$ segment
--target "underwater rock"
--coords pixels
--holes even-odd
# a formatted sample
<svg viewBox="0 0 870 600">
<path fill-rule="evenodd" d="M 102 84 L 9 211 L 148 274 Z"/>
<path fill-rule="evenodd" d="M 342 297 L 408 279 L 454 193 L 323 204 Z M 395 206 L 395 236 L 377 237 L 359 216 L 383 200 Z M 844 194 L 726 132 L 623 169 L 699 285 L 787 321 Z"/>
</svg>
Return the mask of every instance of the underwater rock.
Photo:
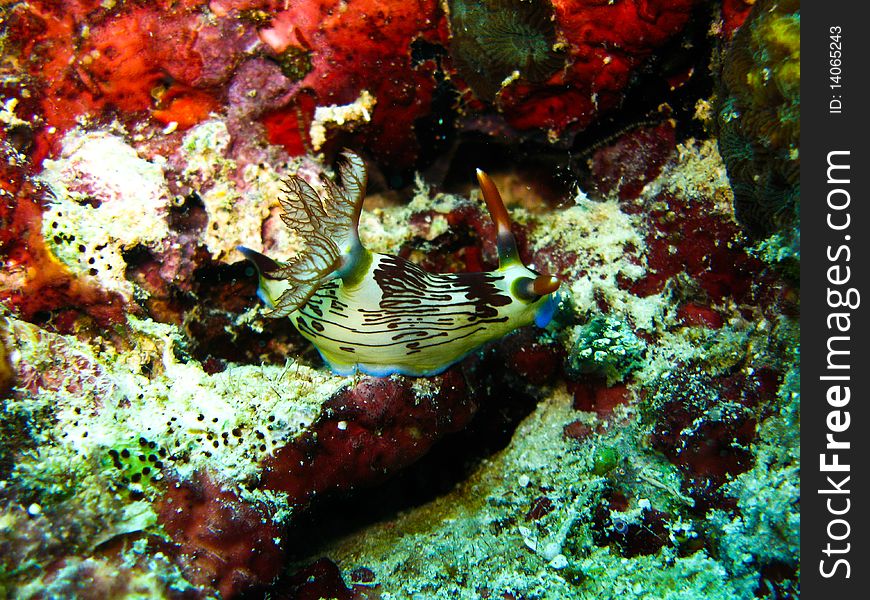
<svg viewBox="0 0 870 600">
<path fill-rule="evenodd" d="M 122 253 L 138 244 L 156 253 L 162 253 L 169 232 L 166 221 L 170 198 L 162 169 L 159 165 L 143 159 L 119 136 L 101 132 L 86 133 L 74 130 L 64 139 L 62 155 L 56 160 L 46 160 L 40 178 L 50 188 L 53 199 L 42 216 L 43 234 L 49 249 L 58 260 L 69 268 L 72 276 L 93 278 L 102 289 L 122 295 L 128 302 L 132 299 L 133 289 L 124 277 L 125 263 Z"/>
<path fill-rule="evenodd" d="M 748 253 L 745 248 L 731 244 L 739 235 L 736 227 L 724 219 L 725 215 L 713 215 L 701 205 L 693 205 L 664 193 L 646 215 L 651 224 L 647 245 L 649 249 L 647 259 L 649 267 L 648 276 L 630 284 L 634 293 L 643 296 L 662 291 L 669 280 L 682 274 L 688 276 L 696 289 L 695 296 L 699 303 L 718 303 L 729 297 L 741 302 L 749 298 L 754 291 L 753 275 L 762 271 L 761 262 Z M 678 213 L 685 215 L 685 219 L 677 220 L 672 216 Z"/>
<path fill-rule="evenodd" d="M 733 219 L 734 198 L 716 140 L 686 138 L 699 127 L 678 110 L 657 123 L 616 112 L 644 76 L 659 77 L 691 27 L 707 29 L 694 2 L 419 2 L 226 0 L 140 3 L 35 0 L 4 6 L 4 59 L 0 65 L 0 515 L 0 594 L 115 597 L 340 597 L 625 598 L 674 594 L 717 600 L 797 593 L 799 561 L 799 299 L 794 283 L 759 257 Z M 240 243 L 285 261 L 297 255 L 307 240 L 283 225 L 277 198 L 281 179 L 292 172 L 316 187 L 342 144 L 388 167 L 361 211 L 360 236 L 367 249 L 402 256 L 437 272 L 486 271 L 498 264 L 494 228 L 480 200 L 429 189 L 422 179 L 397 193 L 383 190 L 427 160 L 444 160 L 460 113 L 490 135 L 506 135 L 505 156 L 539 159 L 540 128 L 573 153 L 543 156 L 571 192 L 546 198 L 528 171 L 486 153 L 473 160 L 492 161 L 523 263 L 561 278 L 562 301 L 550 329 L 520 329 L 432 378 L 338 378 L 325 370 L 314 349 L 288 326 L 266 319 L 254 296 L 255 276 L 234 249 Z M 483 58 L 484 87 L 451 55 L 481 49 L 454 37 L 460 7 L 485 29 L 518 7 L 538 37 L 518 50 L 535 63 L 508 73 L 501 53 Z M 587 148 L 590 178 L 574 182 L 580 130 L 609 112 L 615 127 L 645 121 Z M 707 41 L 725 37 L 746 6 L 726 1 Z M 464 161 L 455 160 L 445 190 L 474 178 Z M 496 88 L 489 106 L 469 91 L 488 86 Z M 622 352 L 586 353 L 602 342 Z M 407 485 L 425 491 L 400 499 Z M 310 518 L 315 536 L 300 535 Z"/>
<path fill-rule="evenodd" d="M 653 447 L 661 451 L 686 474 L 683 491 L 687 496 L 695 500 L 694 510 L 705 511 L 724 502 L 720 489 L 729 478 L 751 469 L 753 457 L 748 448 L 755 438 L 757 421 L 767 416 L 779 385 L 777 374 L 766 369 L 748 376 L 742 373 L 712 376 L 690 365 L 683 365 L 649 391 L 651 401 L 659 414 L 651 442 Z"/>
<path fill-rule="evenodd" d="M 456 368 L 435 379 L 365 378 L 344 390 L 342 378 L 318 375 L 304 367 L 232 367 L 211 376 L 185 357 L 181 338 L 174 328 L 135 321 L 128 324 L 135 349 L 117 351 L 49 333 L 9 318 L 3 344 L 16 350 L 11 360 L 18 387 L 3 409 L 8 420 L 20 413 L 26 422 L 18 447 L 5 448 L 0 456 L 14 460 L 12 498 L 46 506 L 45 516 L 56 525 L 82 516 L 68 509 L 91 501 L 92 527 L 72 529 L 57 541 L 52 555 L 89 560 L 88 548 L 121 535 L 149 536 L 159 524 L 172 543 L 163 549 L 191 585 L 220 591 L 225 598 L 267 583 L 279 572 L 284 550 L 280 532 L 291 517 L 319 495 L 373 484 L 422 456 L 437 439 L 464 426 L 477 409 L 476 393 L 467 388 L 463 374 Z M 50 455 L 53 463 L 68 470 L 62 500 L 52 497 L 54 484 L 41 478 Z M 45 556 L 26 546 L 11 553 L 8 559 L 37 566 Z M 31 442 L 40 439 L 40 451 L 30 459 L 21 453 Z M 131 502 L 139 507 L 140 518 L 123 514 Z M 100 489 L 109 492 L 111 500 L 93 501 Z"/>
<path fill-rule="evenodd" d="M 621 204 L 628 213 L 642 215 L 647 230 L 644 241 L 646 270 L 642 277 L 632 280 L 622 279 L 621 284 L 641 298 L 666 292 L 673 296 L 682 317 L 707 321 L 713 326 L 721 319 L 720 306 L 731 301 L 741 304 L 758 305 L 775 312 L 784 308 L 786 303 L 773 298 L 790 286 L 766 270 L 764 263 L 748 247 L 746 240 L 733 220 L 732 204 L 733 198 L 715 143 L 707 142 L 694 150 L 694 157 L 684 156 L 685 167 L 681 172 L 667 175 L 667 185 L 649 184 L 639 198 L 622 200 Z M 705 197 L 687 196 L 685 190 L 701 189 Z M 696 177 L 706 169 L 710 178 L 706 183 Z M 686 147 L 676 149 L 678 153 L 686 153 Z"/>
<path fill-rule="evenodd" d="M 476 393 L 467 387 L 465 379 L 457 367 L 437 377 L 416 381 L 405 377 L 382 378 L 365 377 L 356 385 L 341 391 L 324 403 L 320 417 L 310 430 L 289 444 L 276 449 L 263 463 L 261 486 L 265 489 L 283 492 L 295 503 L 303 505 L 316 495 L 326 492 L 345 490 L 379 481 L 422 456 L 438 438 L 463 428 L 477 409 Z"/>
<path fill-rule="evenodd" d="M 56 331 L 71 332 L 77 327 L 108 327 L 123 320 L 126 304 L 118 293 L 104 290 L 95 282 L 76 277 L 53 256 L 43 235 L 43 207 L 50 196 L 45 186 L 33 180 L 31 173 L 33 166 L 28 157 L 19 153 L 4 140 L 0 144 L 0 166 L 0 222 L 0 254 L 4 267 L 0 273 L 0 298 L 5 306 L 30 321 L 39 322 Z M 55 235 L 50 232 L 51 241 L 55 242 Z M 58 235 L 58 243 L 64 242 Z"/>
<path fill-rule="evenodd" d="M 779 233 L 778 245 L 794 257 L 799 258 L 799 233 L 797 229 L 800 201 L 799 175 L 800 99 L 800 24 L 799 3 L 795 1 L 765 1 L 756 3 L 743 25 L 734 35 L 723 59 L 720 95 L 717 116 L 720 149 L 734 193 L 734 206 L 737 219 L 750 235 L 760 239 Z"/>
<path fill-rule="evenodd" d="M 620 136 L 611 143 L 596 149 L 592 155 L 590 169 L 592 175 L 591 182 L 603 196 L 615 193 L 622 200 L 634 199 L 640 195 L 645 185 L 655 180 L 676 150 L 676 142 L 673 122 L 666 122 L 655 125 L 641 126 Z"/>
</svg>

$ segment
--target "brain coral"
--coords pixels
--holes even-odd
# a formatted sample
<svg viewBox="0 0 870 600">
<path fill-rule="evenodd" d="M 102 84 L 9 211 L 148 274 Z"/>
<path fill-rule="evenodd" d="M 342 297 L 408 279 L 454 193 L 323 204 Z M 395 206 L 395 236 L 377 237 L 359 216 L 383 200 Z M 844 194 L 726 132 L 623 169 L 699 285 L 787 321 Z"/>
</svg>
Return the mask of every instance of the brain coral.
<svg viewBox="0 0 870 600">
<path fill-rule="evenodd" d="M 754 236 L 763 237 L 779 232 L 792 236 L 789 230 L 797 221 L 799 210 L 800 65 L 800 16 L 798 0 L 767 1 L 756 4 L 746 21 L 735 35 L 725 58 L 722 73 L 718 118 L 720 151 L 726 165 L 735 197 L 734 203 L 737 220 Z"/>
</svg>

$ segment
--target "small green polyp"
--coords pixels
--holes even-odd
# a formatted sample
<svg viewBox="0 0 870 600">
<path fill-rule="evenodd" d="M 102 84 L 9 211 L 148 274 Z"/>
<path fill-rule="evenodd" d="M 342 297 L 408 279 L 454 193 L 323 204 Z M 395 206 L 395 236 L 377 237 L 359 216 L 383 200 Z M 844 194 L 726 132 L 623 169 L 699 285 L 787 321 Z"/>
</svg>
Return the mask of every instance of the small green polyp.
<svg viewBox="0 0 870 600">
<path fill-rule="evenodd" d="M 619 453 L 613 448 L 608 446 L 603 446 L 598 448 L 593 457 L 593 465 L 592 469 L 594 474 L 601 476 L 605 475 L 614 469 L 618 464 L 620 457 Z"/>
</svg>

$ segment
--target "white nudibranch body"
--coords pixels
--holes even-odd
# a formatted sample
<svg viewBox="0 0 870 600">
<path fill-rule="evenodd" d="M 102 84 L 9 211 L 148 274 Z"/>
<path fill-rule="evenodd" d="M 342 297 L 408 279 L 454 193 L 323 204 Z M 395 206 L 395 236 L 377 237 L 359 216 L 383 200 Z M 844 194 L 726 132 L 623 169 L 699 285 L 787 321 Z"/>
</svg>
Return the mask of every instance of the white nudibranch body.
<svg viewBox="0 0 870 600">
<path fill-rule="evenodd" d="M 556 307 L 559 279 L 532 271 L 519 260 L 506 209 L 491 179 L 479 170 L 478 177 L 488 208 L 498 229 L 499 268 L 492 272 L 433 274 L 400 257 L 368 252 L 359 241 L 357 229 L 366 182 L 366 171 L 361 157 L 347 151 L 339 168 L 343 188 L 324 178 L 325 193 L 322 199 L 305 181 L 292 176 L 286 183 L 286 196 L 281 199 L 284 221 L 307 239 L 306 251 L 287 264 L 281 264 L 242 246 L 238 249 L 259 268 L 260 277 L 259 297 L 272 309 L 270 316 L 288 316 L 301 334 L 311 341 L 334 372 L 347 375 L 357 371 L 380 376 L 397 373 L 416 376 L 436 375 L 480 346 L 532 322 L 543 328 L 550 320 Z"/>
</svg>

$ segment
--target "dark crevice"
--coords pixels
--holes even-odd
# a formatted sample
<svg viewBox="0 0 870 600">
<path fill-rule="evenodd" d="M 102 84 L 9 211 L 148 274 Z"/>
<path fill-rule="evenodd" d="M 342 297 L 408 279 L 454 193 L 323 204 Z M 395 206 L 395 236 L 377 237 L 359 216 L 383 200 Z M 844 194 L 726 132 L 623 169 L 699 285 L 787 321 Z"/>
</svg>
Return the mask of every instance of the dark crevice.
<svg viewBox="0 0 870 600">
<path fill-rule="evenodd" d="M 485 459 L 508 446 L 518 424 L 534 410 L 538 399 L 529 386 L 518 377 L 511 375 L 496 377 L 491 374 L 504 372 L 504 358 L 496 345 L 466 360 L 461 366 L 469 379 L 485 374 L 487 379 L 475 381 L 475 387 L 486 391 L 481 406 L 468 427 L 438 441 L 424 457 L 380 485 L 341 494 L 326 494 L 317 498 L 307 510 L 296 517 L 286 535 L 295 542 L 288 560 L 305 562 L 339 539 L 378 522 L 394 518 L 400 513 L 420 506 L 448 493 L 474 473 Z"/>
</svg>

